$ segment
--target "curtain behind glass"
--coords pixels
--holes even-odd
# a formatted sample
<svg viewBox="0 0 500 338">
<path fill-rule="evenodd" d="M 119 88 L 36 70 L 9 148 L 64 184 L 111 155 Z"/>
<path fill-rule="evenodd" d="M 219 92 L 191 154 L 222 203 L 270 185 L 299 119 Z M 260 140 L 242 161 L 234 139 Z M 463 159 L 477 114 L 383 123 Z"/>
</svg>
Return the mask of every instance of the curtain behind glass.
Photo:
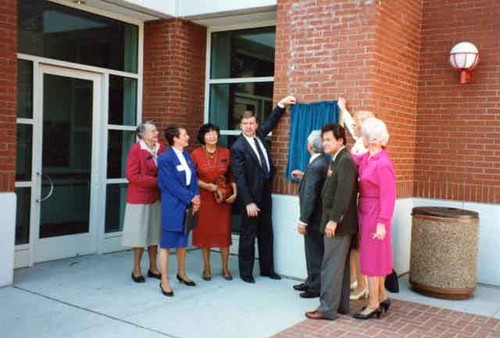
<svg viewBox="0 0 500 338">
<path fill-rule="evenodd" d="M 306 149 L 307 138 L 312 130 L 320 130 L 323 125 L 334 122 L 338 122 L 339 116 L 339 110 L 337 105 L 337 101 L 324 101 L 315 103 L 297 103 L 291 107 L 290 120 L 290 129 L 288 163 L 285 174 L 287 178 L 294 181 L 299 180 L 291 177 L 291 172 L 296 169 L 303 171 L 306 169 L 310 156 Z"/>
</svg>

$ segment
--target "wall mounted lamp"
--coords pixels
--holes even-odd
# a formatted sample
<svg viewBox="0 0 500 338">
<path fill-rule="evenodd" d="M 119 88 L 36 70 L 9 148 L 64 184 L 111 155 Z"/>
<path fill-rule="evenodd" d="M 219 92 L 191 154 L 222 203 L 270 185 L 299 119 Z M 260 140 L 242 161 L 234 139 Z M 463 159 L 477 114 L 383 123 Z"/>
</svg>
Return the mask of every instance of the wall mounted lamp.
<svg viewBox="0 0 500 338">
<path fill-rule="evenodd" d="M 472 78 L 472 71 L 478 63 L 479 59 L 479 55 L 478 50 L 475 45 L 469 42 L 460 42 L 453 47 L 450 52 L 450 64 L 456 69 L 460 70 L 460 83 L 463 84 L 471 82 Z"/>
</svg>

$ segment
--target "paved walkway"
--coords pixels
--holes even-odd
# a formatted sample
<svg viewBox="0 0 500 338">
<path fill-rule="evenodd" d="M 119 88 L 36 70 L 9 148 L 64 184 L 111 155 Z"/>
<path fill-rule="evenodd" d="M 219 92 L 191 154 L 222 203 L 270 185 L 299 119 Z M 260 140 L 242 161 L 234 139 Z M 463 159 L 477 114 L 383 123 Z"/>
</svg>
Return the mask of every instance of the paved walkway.
<svg viewBox="0 0 500 338">
<path fill-rule="evenodd" d="M 334 322 L 306 320 L 276 335 L 276 337 L 341 337 L 358 338 L 380 337 L 389 338 L 393 337 L 422 338 L 452 337 L 461 338 L 479 337 L 484 338 L 500 338 L 500 320 L 495 318 L 481 316 L 404 301 L 393 300 L 388 313 L 382 315 L 381 319 L 373 319 L 366 321 L 356 320 L 349 316 L 343 316 Z M 353 308 L 361 308 L 362 304 L 354 303 Z"/>
<path fill-rule="evenodd" d="M 247 284 L 236 278 L 232 281 L 226 281 L 217 273 L 220 269 L 220 260 L 217 253 L 213 253 L 213 280 L 208 282 L 201 280 L 201 255 L 199 250 L 189 251 L 187 262 L 188 275 L 199 284 L 194 288 L 181 285 L 176 281 L 171 281 L 176 297 L 168 298 L 161 295 L 157 280 L 148 278 L 145 284 L 134 284 L 130 279 L 130 268 L 133 254 L 129 251 L 105 255 L 86 256 L 38 264 L 34 268 L 16 270 L 14 286 L 0 288 L 0 337 L 131 337 L 287 337 L 469 337 L 500 337 L 500 288 L 479 287 L 472 299 L 459 302 L 437 300 L 419 295 L 409 291 L 403 278 L 400 293 L 393 296 L 394 300 L 389 313 L 380 319 L 361 322 L 345 316 L 334 322 L 305 320 L 304 312 L 316 308 L 318 299 L 301 299 L 291 287 L 296 281 L 284 278 L 278 282 L 258 276 L 256 285 Z M 460 308 L 487 315 L 486 317 L 438 308 L 416 303 L 421 302 L 431 304 L 437 301 L 441 307 Z M 231 256 L 231 268 L 233 275 L 237 276 L 237 258 Z M 170 274 L 172 279 L 176 273 L 175 259 L 171 259 Z M 363 301 L 353 303 L 353 310 L 362 307 Z M 400 299 L 412 299 L 411 303 Z"/>
</svg>

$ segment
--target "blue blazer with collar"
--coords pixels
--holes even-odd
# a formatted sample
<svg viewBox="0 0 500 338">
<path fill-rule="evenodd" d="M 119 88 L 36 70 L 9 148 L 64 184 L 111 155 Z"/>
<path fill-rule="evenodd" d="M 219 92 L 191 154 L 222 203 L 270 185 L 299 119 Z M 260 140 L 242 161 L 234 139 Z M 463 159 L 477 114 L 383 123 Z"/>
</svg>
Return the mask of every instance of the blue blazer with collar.
<svg viewBox="0 0 500 338">
<path fill-rule="evenodd" d="M 180 162 L 172 147 L 158 157 L 158 183 L 161 193 L 161 219 L 162 229 L 168 231 L 183 232 L 184 216 L 186 208 L 190 205 L 193 198 L 199 194 L 198 181 L 194 164 L 191 157 L 188 152 L 183 151 L 183 155 L 192 172 L 190 185 L 186 187 L 186 173 L 184 168 L 180 168 Z"/>
</svg>

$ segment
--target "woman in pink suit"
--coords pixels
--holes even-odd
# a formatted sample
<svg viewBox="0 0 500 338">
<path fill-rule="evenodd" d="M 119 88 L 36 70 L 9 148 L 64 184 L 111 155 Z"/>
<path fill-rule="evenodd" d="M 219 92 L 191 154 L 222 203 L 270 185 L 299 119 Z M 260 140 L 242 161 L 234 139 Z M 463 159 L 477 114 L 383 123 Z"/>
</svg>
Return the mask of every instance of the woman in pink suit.
<svg viewBox="0 0 500 338">
<path fill-rule="evenodd" d="M 382 310 L 387 311 L 390 305 L 390 301 L 385 291 L 384 282 L 386 276 L 392 272 L 391 220 L 394 212 L 396 196 L 396 180 L 394 166 L 385 149 L 389 138 L 385 123 L 377 118 L 369 118 L 363 122 L 361 129 L 364 145 L 368 149 L 367 153 L 354 157 L 358 166 L 359 180 L 358 218 L 360 229 L 360 259 L 361 273 L 368 277 L 369 297 L 369 305 L 359 313 L 355 314 L 353 318 L 362 319 L 368 319 L 381 314 Z"/>
</svg>

